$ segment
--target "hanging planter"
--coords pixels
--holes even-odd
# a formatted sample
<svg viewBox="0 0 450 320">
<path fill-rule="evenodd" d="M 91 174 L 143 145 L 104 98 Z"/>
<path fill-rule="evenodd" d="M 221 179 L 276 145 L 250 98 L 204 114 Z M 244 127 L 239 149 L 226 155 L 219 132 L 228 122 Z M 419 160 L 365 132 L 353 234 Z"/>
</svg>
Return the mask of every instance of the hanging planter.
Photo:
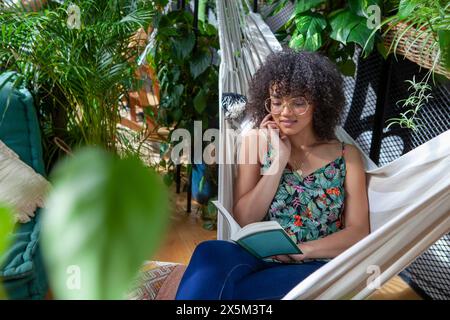
<svg viewBox="0 0 450 320">
<path fill-rule="evenodd" d="M 435 35 L 429 31 L 423 28 L 419 29 L 408 23 L 398 22 L 394 24 L 389 24 L 384 36 L 384 46 L 391 52 L 402 55 L 406 58 L 422 67 L 443 75 L 450 79 L 450 68 L 444 64 L 442 57 L 444 53 L 441 47 L 448 47 L 450 44 L 442 45 L 435 40 Z M 445 33 L 449 30 L 442 30 L 439 35 L 442 39 L 442 44 L 449 36 Z"/>
<path fill-rule="evenodd" d="M 402 128 L 407 128 L 415 131 L 419 129 L 421 120 L 418 115 L 420 109 L 433 97 L 430 93 L 431 87 L 428 82 L 433 71 L 450 79 L 450 68 L 448 64 L 449 44 L 449 31 L 441 29 L 436 30 L 430 23 L 420 24 L 416 24 L 411 21 L 406 22 L 398 21 L 387 23 L 383 39 L 384 45 L 389 52 L 402 55 L 409 60 L 424 68 L 429 70 L 423 78 L 416 81 L 415 77 L 411 80 L 406 81 L 409 85 L 408 91 L 412 92 L 407 98 L 398 101 L 402 106 L 402 111 L 399 116 L 388 120 L 388 128 L 392 125 L 397 124 Z"/>
</svg>

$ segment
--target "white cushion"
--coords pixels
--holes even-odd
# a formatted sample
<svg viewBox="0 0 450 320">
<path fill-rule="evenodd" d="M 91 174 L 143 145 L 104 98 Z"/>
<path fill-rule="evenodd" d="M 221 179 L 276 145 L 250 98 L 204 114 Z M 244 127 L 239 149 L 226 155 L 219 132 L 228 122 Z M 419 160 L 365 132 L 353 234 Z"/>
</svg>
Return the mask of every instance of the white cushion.
<svg viewBox="0 0 450 320">
<path fill-rule="evenodd" d="M 16 153 L 10 149 L 0 140 L 0 203 L 3 203 L 11 207 L 15 210 L 14 214 L 16 221 L 23 223 L 29 222 L 34 213 L 38 207 L 43 207 L 44 198 L 50 187 L 49 182 L 43 177 L 26 164 L 22 162 Z"/>
</svg>

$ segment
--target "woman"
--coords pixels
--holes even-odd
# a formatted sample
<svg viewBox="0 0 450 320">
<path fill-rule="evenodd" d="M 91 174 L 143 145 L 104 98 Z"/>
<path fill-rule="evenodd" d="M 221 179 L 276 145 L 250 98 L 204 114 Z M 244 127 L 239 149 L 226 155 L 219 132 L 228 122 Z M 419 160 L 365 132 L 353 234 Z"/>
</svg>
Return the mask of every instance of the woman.
<svg viewBox="0 0 450 320">
<path fill-rule="evenodd" d="M 274 256 L 272 262 L 257 259 L 234 243 L 223 241 L 208 241 L 200 244 L 195 251 L 177 292 L 177 299 L 280 299 L 296 285 L 331 259 L 351 246 L 369 233 L 368 203 L 364 168 L 360 155 L 355 147 L 339 142 L 333 135 L 345 102 L 342 86 L 342 78 L 334 65 L 325 57 L 317 53 L 286 50 L 268 56 L 265 63 L 256 73 L 250 85 L 250 99 L 246 109 L 257 119 L 261 119 L 260 128 L 269 130 L 270 142 L 268 152 L 258 155 L 258 163 L 243 162 L 238 167 L 234 198 L 234 217 L 241 226 L 267 219 L 278 221 L 299 247 L 303 254 Z M 251 159 L 252 137 L 257 137 L 259 146 L 264 140 L 263 130 L 257 130 L 256 135 L 249 134 L 244 138 L 240 153 L 242 159 Z M 261 169 L 268 170 L 269 174 L 261 174 Z"/>
</svg>

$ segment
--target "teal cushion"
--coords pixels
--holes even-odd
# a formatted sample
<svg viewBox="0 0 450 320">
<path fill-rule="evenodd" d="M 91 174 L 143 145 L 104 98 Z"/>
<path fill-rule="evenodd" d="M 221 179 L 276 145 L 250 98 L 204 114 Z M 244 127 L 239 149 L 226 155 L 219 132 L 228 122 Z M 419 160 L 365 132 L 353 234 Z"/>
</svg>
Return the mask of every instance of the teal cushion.
<svg viewBox="0 0 450 320">
<path fill-rule="evenodd" d="M 38 121 L 31 94 L 25 89 L 12 89 L 13 73 L 8 72 L 0 75 L 0 139 L 10 148 L 18 154 L 21 160 L 29 165 L 37 172 L 45 176 L 40 130 Z M 13 236 L 13 244 L 5 256 L 5 262 L 0 269 L 0 276 L 9 298 L 16 299 L 40 299 L 44 298 L 48 288 L 47 281 L 39 246 L 40 216 L 38 209 L 35 218 L 25 224 L 19 224 Z"/>
</svg>

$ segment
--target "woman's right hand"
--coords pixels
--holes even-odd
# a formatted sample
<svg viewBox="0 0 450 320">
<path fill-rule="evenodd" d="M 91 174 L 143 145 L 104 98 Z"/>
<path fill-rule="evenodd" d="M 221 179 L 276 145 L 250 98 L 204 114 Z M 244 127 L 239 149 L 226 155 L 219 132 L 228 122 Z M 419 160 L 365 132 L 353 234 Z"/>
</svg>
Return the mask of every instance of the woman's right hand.
<svg viewBox="0 0 450 320">
<path fill-rule="evenodd" d="M 274 145 L 278 145 L 278 151 L 275 155 L 283 168 L 285 167 L 288 162 L 290 158 L 291 148 L 291 143 L 288 136 L 284 135 L 274 120 L 272 115 L 268 113 L 268 115 L 264 117 L 260 125 L 260 129 L 263 129 L 264 134 L 269 133 L 269 141 Z"/>
</svg>

